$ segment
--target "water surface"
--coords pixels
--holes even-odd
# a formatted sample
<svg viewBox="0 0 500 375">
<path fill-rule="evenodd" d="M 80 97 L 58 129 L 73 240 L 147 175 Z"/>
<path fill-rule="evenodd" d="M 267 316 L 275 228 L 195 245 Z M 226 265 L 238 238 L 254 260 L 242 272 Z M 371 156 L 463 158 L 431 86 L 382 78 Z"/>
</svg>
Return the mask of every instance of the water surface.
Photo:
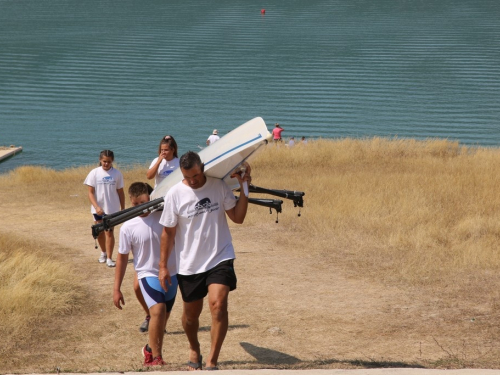
<svg viewBox="0 0 500 375">
<path fill-rule="evenodd" d="M 25 152 L 0 165 L 0 173 L 23 164 L 45 165 L 57 169 L 95 163 L 101 149 L 114 149 L 118 164 L 148 163 L 155 157 L 159 139 L 166 134 L 174 135 L 182 152 L 199 149 L 215 127 L 222 134 L 256 116 L 262 116 L 270 128 L 278 121 L 285 129 L 284 136 L 318 138 L 393 136 L 423 139 L 433 137 L 453 139 L 469 145 L 499 146 L 500 142 L 499 118 L 500 66 L 500 2 L 485 0 L 401 1 L 385 0 L 349 1 L 331 0 L 325 1 L 271 0 L 266 2 L 264 16 L 258 3 L 239 0 L 223 0 L 210 4 L 191 0 L 149 1 L 52 0 L 47 2 L 32 0 L 0 0 L 0 145 L 22 145 Z"/>
</svg>

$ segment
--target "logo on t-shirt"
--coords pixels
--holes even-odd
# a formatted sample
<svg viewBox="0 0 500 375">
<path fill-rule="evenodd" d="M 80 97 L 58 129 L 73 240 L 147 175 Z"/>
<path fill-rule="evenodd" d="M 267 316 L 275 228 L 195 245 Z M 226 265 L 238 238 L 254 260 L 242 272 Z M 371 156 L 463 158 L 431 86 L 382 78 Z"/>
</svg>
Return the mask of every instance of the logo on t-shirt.
<svg viewBox="0 0 500 375">
<path fill-rule="evenodd" d="M 160 175 L 163 177 L 166 177 L 173 172 L 173 169 L 170 169 L 162 171 Z"/>
<path fill-rule="evenodd" d="M 102 182 L 100 183 L 104 184 L 108 184 L 113 185 L 115 184 L 115 179 L 114 181 L 113 177 L 109 176 L 106 176 L 102 178 Z"/>
<path fill-rule="evenodd" d="M 210 213 L 219 209 L 219 203 L 212 203 L 209 198 L 204 198 L 196 203 L 194 207 L 194 210 L 189 210 L 188 213 L 188 218 L 192 218 L 201 215 L 201 214 Z"/>
</svg>

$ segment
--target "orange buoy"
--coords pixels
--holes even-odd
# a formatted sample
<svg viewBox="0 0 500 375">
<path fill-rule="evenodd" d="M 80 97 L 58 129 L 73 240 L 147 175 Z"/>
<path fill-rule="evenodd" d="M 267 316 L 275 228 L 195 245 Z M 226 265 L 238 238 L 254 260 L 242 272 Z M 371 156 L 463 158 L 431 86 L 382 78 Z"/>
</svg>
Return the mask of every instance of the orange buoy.
<svg viewBox="0 0 500 375">
<path fill-rule="evenodd" d="M 261 9 L 261 14 L 265 14 L 266 10 L 265 12 L 265 9 Z"/>
</svg>

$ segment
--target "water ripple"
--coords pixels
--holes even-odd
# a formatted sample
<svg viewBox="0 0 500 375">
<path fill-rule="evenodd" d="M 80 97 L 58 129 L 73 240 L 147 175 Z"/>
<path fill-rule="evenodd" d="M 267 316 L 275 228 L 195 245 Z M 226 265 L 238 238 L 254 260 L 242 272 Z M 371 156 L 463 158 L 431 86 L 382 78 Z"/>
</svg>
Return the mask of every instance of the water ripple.
<svg viewBox="0 0 500 375">
<path fill-rule="evenodd" d="M 347 2 L 331 0 L 308 3 L 298 0 L 270 0 L 264 17 L 259 8 L 250 2 L 225 0 L 208 4 L 187 0 L 166 2 L 158 0 L 142 3 L 126 0 L 119 2 L 56 0 L 50 2 L 3 0 L 0 16 L 0 115 L 1 143 L 23 145 L 26 152 L 0 165 L 0 172 L 16 165 L 28 162 L 59 168 L 93 162 L 101 148 L 114 148 L 122 163 L 149 162 L 154 156 L 158 138 L 166 133 L 175 134 L 182 152 L 202 144 L 215 126 L 222 134 L 254 116 L 261 116 L 270 124 L 282 122 L 285 136 L 342 137 L 396 136 L 423 139 L 434 137 L 456 139 L 465 144 L 499 146 L 500 36 L 500 2 L 486 0 L 397 2 L 381 0 Z M 60 154 L 56 159 L 53 154 L 56 148 Z"/>
</svg>

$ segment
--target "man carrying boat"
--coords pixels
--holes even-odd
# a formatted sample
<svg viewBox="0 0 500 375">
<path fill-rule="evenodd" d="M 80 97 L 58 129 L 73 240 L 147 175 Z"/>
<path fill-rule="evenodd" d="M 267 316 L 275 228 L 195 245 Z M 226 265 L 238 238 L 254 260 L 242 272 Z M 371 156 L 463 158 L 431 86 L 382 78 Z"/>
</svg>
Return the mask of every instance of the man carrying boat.
<svg viewBox="0 0 500 375">
<path fill-rule="evenodd" d="M 236 276 L 233 266 L 235 255 L 226 215 L 237 224 L 243 223 L 247 212 L 248 197 L 242 193 L 237 201 L 232 191 L 222 180 L 208 177 L 204 174 L 204 166 L 198 154 L 190 151 L 180 158 L 180 167 L 184 179 L 169 190 L 164 199 L 164 208 L 160 221 L 164 228 L 162 233 L 159 278 L 162 286 L 166 291 L 170 286 L 170 276 L 167 266 L 167 261 L 174 248 L 174 244 L 179 267 L 177 277 L 184 304 L 182 323 L 190 345 L 188 365 L 190 370 L 202 370 L 202 356 L 198 337 L 199 319 L 203 306 L 204 297 L 208 295 L 208 300 L 212 318 L 211 335 L 212 339 L 210 352 L 206 360 L 205 370 L 216 370 L 220 352 L 228 327 L 228 296 L 230 291 L 236 289 Z M 249 165 L 244 172 L 235 173 L 231 177 L 237 178 L 243 193 L 245 182 L 251 182 L 250 169 Z"/>
</svg>

